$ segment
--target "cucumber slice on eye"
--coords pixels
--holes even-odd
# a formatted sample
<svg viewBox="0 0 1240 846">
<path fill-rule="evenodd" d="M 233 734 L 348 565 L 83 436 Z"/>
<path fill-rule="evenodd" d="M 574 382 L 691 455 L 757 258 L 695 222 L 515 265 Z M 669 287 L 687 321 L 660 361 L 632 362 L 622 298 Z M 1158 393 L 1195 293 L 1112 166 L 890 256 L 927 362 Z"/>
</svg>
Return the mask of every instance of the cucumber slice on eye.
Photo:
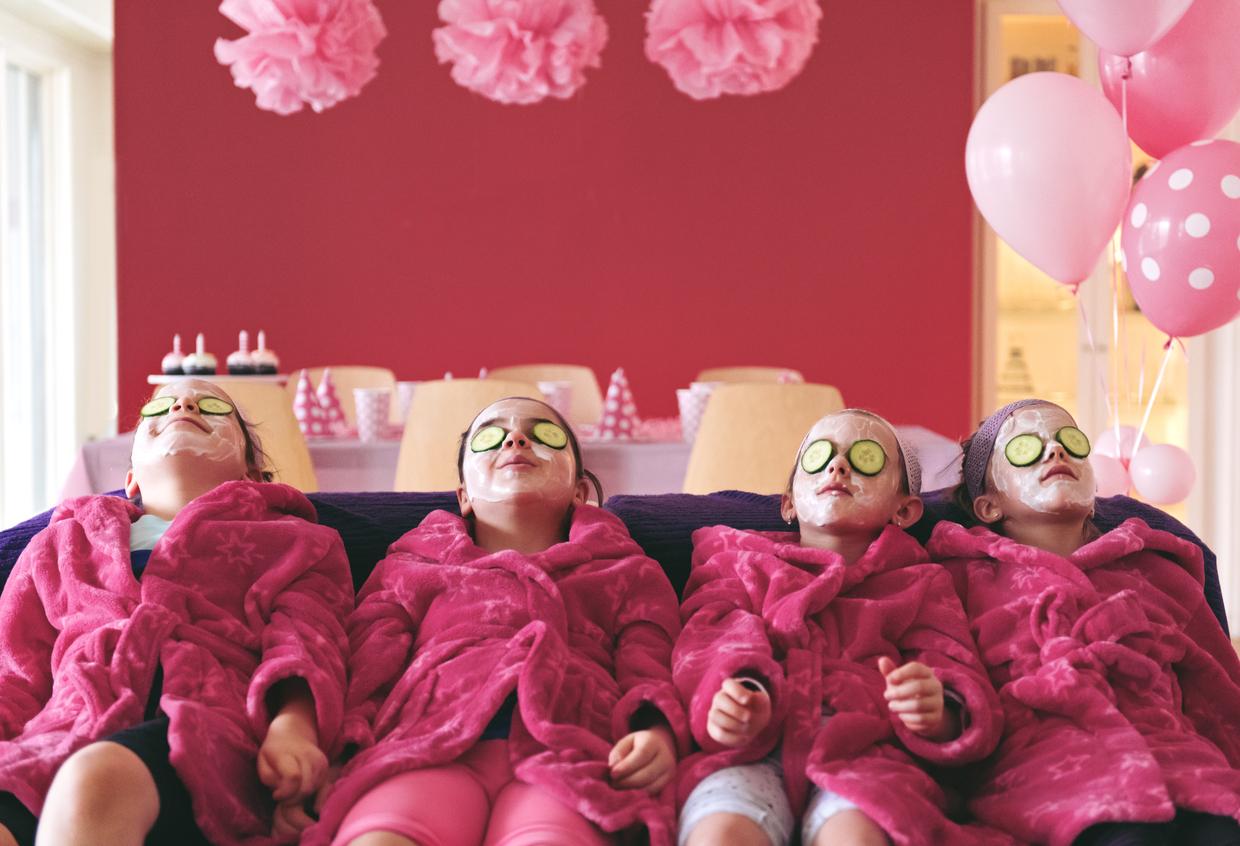
<svg viewBox="0 0 1240 846">
<path fill-rule="evenodd" d="M 1091 453 L 1091 447 L 1088 437 L 1078 428 L 1069 426 L 1061 428 L 1056 434 L 1056 440 L 1063 445 L 1067 452 L 1078 459 L 1086 458 Z"/>
<path fill-rule="evenodd" d="M 886 460 L 886 455 L 881 445 L 875 441 L 867 439 L 856 441 L 849 449 L 848 454 L 849 462 L 855 471 L 866 476 L 874 476 L 881 472 L 885 466 Z"/>
<path fill-rule="evenodd" d="M 835 455 L 835 447 L 829 440 L 817 440 L 808 447 L 803 454 L 801 461 L 802 469 L 811 474 L 817 473 L 823 470 Z"/>
<path fill-rule="evenodd" d="M 140 416 L 145 418 L 167 414 L 168 412 L 175 403 L 175 398 L 168 396 L 153 398 L 141 407 Z"/>
<path fill-rule="evenodd" d="M 201 413 L 211 415 L 226 415 L 232 413 L 234 408 L 231 404 L 217 397 L 206 396 L 199 398 L 198 407 Z"/>
<path fill-rule="evenodd" d="M 492 425 L 477 431 L 471 440 L 470 445 L 471 450 L 476 453 L 488 451 L 498 448 L 504 440 L 506 433 L 501 427 Z"/>
<path fill-rule="evenodd" d="M 1024 467 L 1033 464 L 1041 457 L 1044 446 L 1040 437 L 1033 434 L 1022 434 L 1011 439 L 1005 447 L 1005 455 L 1010 463 L 1016 467 Z"/>
<path fill-rule="evenodd" d="M 540 443 L 551 448 L 559 450 L 564 448 L 568 442 L 567 435 L 563 429 L 554 423 L 543 421 L 534 424 L 531 431 L 532 437 Z"/>
</svg>

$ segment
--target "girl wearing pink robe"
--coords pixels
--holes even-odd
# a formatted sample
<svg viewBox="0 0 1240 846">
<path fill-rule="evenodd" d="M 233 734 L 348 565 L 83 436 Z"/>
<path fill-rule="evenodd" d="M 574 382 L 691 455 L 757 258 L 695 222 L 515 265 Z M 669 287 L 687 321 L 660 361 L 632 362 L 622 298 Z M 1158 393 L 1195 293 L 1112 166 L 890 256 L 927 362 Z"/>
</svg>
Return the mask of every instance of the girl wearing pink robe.
<svg viewBox="0 0 1240 846">
<path fill-rule="evenodd" d="M 1088 456 L 1089 444 L 1066 411 L 1045 401 L 1027 400 L 1001 408 L 967 443 L 961 502 L 983 525 L 968 529 L 948 521 L 938 524 L 927 548 L 952 574 L 990 675 L 1001 696 L 1007 728 L 997 753 L 981 774 L 968 804 L 974 814 L 1024 840 L 1061 846 L 1068 844 L 1240 844 L 1240 661 L 1205 599 L 1202 551 L 1197 545 L 1132 519 L 1101 536 L 1091 521 L 1096 487 Z"/>
<path fill-rule="evenodd" d="M 867 412 L 850 410 L 821 419 L 804 439 L 783 505 L 785 519 L 798 518 L 800 533 L 758 533 L 717 526 L 695 532 L 693 565 L 681 613 L 685 627 L 674 654 L 675 679 L 688 706 L 693 735 L 702 750 L 681 767 L 681 842 L 689 845 L 719 843 L 783 846 L 793 840 L 798 817 L 802 844 L 851 843 L 960 844 L 1009 842 L 999 833 L 957 824 L 948 818 L 949 797 L 930 771 L 980 761 L 992 751 L 1002 729 L 998 702 L 979 661 L 949 577 L 903 529 L 921 517 L 919 468 L 888 422 Z"/>
<path fill-rule="evenodd" d="M 148 834 L 188 843 L 265 844 L 292 840 L 296 829 L 272 811 L 278 799 L 297 805 L 312 795 L 342 721 L 347 643 L 341 623 L 352 606 L 348 564 L 338 534 L 317 524 L 311 503 L 291 487 L 260 482 L 261 452 L 232 404 L 217 386 L 195 380 L 166 385 L 143 410 L 126 487 L 133 500 L 98 495 L 65 502 L 17 561 L 0 598 L 0 838 L 27 843 L 41 814 L 40 843 L 141 843 Z M 154 544 L 135 541 L 154 524 Z"/>
<path fill-rule="evenodd" d="M 644 555 L 617 517 L 584 503 L 589 490 L 573 433 L 552 408 L 534 400 L 509 398 L 484 409 L 461 439 L 461 516 L 436 511 L 394 544 L 364 586 L 348 629 L 353 652 L 346 736 L 357 748 L 328 795 L 318 826 L 306 833 L 305 844 L 357 842 L 466 846 L 486 844 L 598 844 L 614 842 L 613 832 L 643 827 L 655 844 L 668 844 L 673 829 L 672 780 L 677 754 L 688 742 L 685 720 L 670 674 L 670 652 L 679 628 L 676 595 L 659 565 Z"/>
</svg>

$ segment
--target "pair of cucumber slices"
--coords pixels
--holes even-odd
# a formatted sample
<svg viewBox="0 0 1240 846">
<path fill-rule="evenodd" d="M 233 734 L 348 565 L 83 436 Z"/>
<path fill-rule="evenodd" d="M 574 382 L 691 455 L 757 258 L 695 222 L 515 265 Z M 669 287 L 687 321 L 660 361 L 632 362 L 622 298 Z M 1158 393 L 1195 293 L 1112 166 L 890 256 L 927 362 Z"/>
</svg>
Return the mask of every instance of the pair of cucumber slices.
<svg viewBox="0 0 1240 846">
<path fill-rule="evenodd" d="M 198 399 L 197 404 L 200 413 L 207 415 L 226 415 L 234 412 L 234 407 L 229 403 L 219 398 L 211 396 L 203 396 Z M 140 416 L 144 418 L 166 415 L 176 403 L 176 398 L 169 396 L 162 396 L 153 399 L 146 403 L 140 410 Z"/>
<path fill-rule="evenodd" d="M 564 449 L 568 442 L 567 433 L 559 426 L 548 421 L 541 421 L 534 424 L 531 431 L 531 437 L 539 443 L 556 450 Z M 493 450 L 500 447 L 508 433 L 501 426 L 491 425 L 478 430 L 471 440 L 470 445 L 471 451 L 478 453 Z"/>
<path fill-rule="evenodd" d="M 864 439 L 855 442 L 847 451 L 848 462 L 855 471 L 866 476 L 874 476 L 881 472 L 886 463 L 886 455 L 881 445 L 872 440 Z M 831 441 L 823 439 L 813 442 L 805 451 L 801 460 L 801 466 L 807 473 L 814 474 L 823 470 L 836 454 L 836 447 Z"/>
<path fill-rule="evenodd" d="M 1012 438 L 1005 447 L 1005 457 L 1014 467 L 1025 467 L 1036 463 L 1044 453 L 1046 443 L 1039 434 L 1025 433 Z M 1078 459 L 1084 459 L 1090 454 L 1091 446 L 1088 437 L 1076 427 L 1067 426 L 1060 429 L 1054 434 L 1054 439 L 1061 444 L 1068 453 Z"/>
</svg>

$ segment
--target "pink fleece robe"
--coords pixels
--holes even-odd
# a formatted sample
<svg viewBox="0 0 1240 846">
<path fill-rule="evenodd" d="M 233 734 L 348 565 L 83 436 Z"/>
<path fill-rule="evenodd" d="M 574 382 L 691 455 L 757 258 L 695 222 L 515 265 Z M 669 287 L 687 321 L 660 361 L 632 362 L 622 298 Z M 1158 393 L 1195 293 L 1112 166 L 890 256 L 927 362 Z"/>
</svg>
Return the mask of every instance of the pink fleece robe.
<svg viewBox="0 0 1240 846">
<path fill-rule="evenodd" d="M 1006 732 L 991 766 L 984 773 L 970 804 L 975 814 L 1028 840 L 1067 845 L 1089 825 L 1111 821 L 1166 821 L 1180 808 L 1240 818 L 1240 662 L 1203 596 L 1203 555 L 1197 545 L 1131 519 L 1066 558 L 1001 537 L 984 527 L 965 529 L 951 522 L 937 525 L 928 550 L 950 570 L 1006 714 Z"/>
<path fill-rule="evenodd" d="M 800 546 L 796 534 L 748 532 L 717 525 L 695 531 L 693 565 L 682 609 L 684 629 L 674 654 L 674 679 L 688 705 L 693 734 L 703 751 L 682 764 L 679 791 L 682 802 L 701 779 L 720 768 L 759 759 L 781 742 L 786 784 L 795 811 L 803 809 L 811 782 L 847 797 L 887 832 L 896 844 L 958 844 L 1007 842 L 999 833 L 955 824 L 946 817 L 947 795 L 923 767 L 972 763 L 991 753 L 1000 735 L 1002 718 L 996 695 L 985 675 L 947 572 L 927 560 L 926 553 L 912 537 L 890 525 L 852 566 L 832 551 Z M 935 742 L 908 731 L 885 704 L 885 680 L 876 667 L 881 655 L 901 664 L 917 660 L 933 668 L 944 687 L 962 700 L 963 733 L 953 741 Z M 772 695 L 773 717 L 767 729 L 749 746 L 729 751 L 709 737 L 705 728 L 712 699 L 726 678 L 750 675 L 764 678 Z"/>
<path fill-rule="evenodd" d="M 129 527 L 142 511 L 128 500 L 106 496 L 75 499 L 60 505 L 47 528 L 34 537 L 13 569 L 0 600 L 0 785 L 38 815 L 56 770 L 70 754 L 89 743 L 141 722 L 157 665 L 164 669 L 161 708 L 169 717 L 170 760 L 189 791 L 199 827 L 214 844 L 271 844 L 272 801 L 256 774 L 256 754 L 268 727 L 267 692 L 281 679 L 305 678 L 315 698 L 321 743 L 330 748 L 342 722 L 347 643 L 342 623 L 352 606 L 349 566 L 338 533 L 313 523 L 315 511 L 305 496 L 285 485 L 231 481 L 194 500 L 181 510 L 152 552 L 140 582 L 134 577 L 130 561 Z"/>
<path fill-rule="evenodd" d="M 615 742 L 630 732 L 630 720 L 642 705 L 654 706 L 667 719 L 683 752 L 689 743 L 685 717 L 670 676 L 670 652 L 679 628 L 676 595 L 658 563 L 645 556 L 616 516 L 589 505 L 575 508 L 567 540 L 533 556 L 510 550 L 489 553 L 476 546 L 462 517 L 436 511 L 394 544 L 363 588 L 348 628 L 353 651 L 346 735 L 363 750 L 344 768 L 322 811 L 321 822 L 305 834 L 306 846 L 328 842 L 351 807 L 369 790 L 400 772 L 447 764 L 472 747 L 506 698 L 515 690 L 518 698 L 508 740 L 515 775 L 524 782 L 540 786 L 609 832 L 640 823 L 648 828 L 653 844 L 670 844 L 674 835 L 672 788 L 655 797 L 642 790 L 616 790 L 608 780 L 608 755 Z"/>
</svg>

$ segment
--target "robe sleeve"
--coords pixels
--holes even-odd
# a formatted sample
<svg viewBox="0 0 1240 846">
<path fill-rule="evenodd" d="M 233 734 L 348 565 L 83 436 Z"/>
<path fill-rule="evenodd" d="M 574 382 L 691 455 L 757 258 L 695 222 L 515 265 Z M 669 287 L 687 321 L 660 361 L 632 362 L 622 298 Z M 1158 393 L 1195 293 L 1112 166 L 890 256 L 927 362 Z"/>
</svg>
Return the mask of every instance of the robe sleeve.
<svg viewBox="0 0 1240 846">
<path fill-rule="evenodd" d="M 1174 668 L 1181 687 L 1183 710 L 1199 733 L 1219 747 L 1233 767 L 1240 768 L 1240 713 L 1235 705 L 1240 699 L 1240 658 L 1203 596 L 1183 633 L 1196 648 L 1189 648 L 1184 657 Z"/>
<path fill-rule="evenodd" d="M 616 678 L 622 695 L 613 715 L 612 726 L 613 738 L 618 739 L 631 732 L 633 716 L 644 707 L 653 707 L 663 716 L 675 736 L 678 754 L 682 756 L 688 753 L 691 741 L 684 709 L 672 679 L 671 656 L 673 645 L 680 631 L 678 602 L 675 592 L 662 569 L 652 560 L 643 556 L 630 559 L 637 562 L 629 591 L 622 598 L 615 625 L 614 663 Z"/>
<path fill-rule="evenodd" d="M 929 666 L 960 707 L 962 731 L 957 738 L 945 741 L 934 741 L 908 730 L 894 713 L 889 716 L 900 740 L 911 753 L 928 762 L 940 765 L 958 765 L 982 760 L 994 750 L 1002 733 L 1003 717 L 998 698 L 983 666 L 950 575 L 939 566 L 927 568 L 932 574 L 913 623 L 900 638 L 899 647 L 903 663 L 917 661 Z"/>
<path fill-rule="evenodd" d="M 406 597 L 401 578 L 409 563 L 403 555 L 390 555 L 377 566 L 359 594 L 357 605 L 348 622 L 348 637 L 351 650 L 350 675 L 343 734 L 344 745 L 365 748 L 375 744 L 374 725 L 376 716 L 397 682 L 407 669 L 413 656 L 416 633 L 425 610 L 426 600 L 418 607 Z"/>
<path fill-rule="evenodd" d="M 737 565 L 739 555 L 728 550 L 711 556 L 694 569 L 686 589 L 686 597 L 681 610 L 684 626 L 673 655 L 674 680 L 689 710 L 690 727 L 694 738 L 704 751 L 720 751 L 725 748 L 707 734 L 707 720 L 713 698 L 727 678 L 748 677 L 761 680 L 772 699 L 772 716 L 769 725 L 752 743 L 759 746 L 772 746 L 782 730 L 782 715 L 784 708 L 784 672 L 773 651 L 762 616 L 758 610 L 765 581 L 751 586 L 744 583 Z"/>
<path fill-rule="evenodd" d="M 26 723 L 40 712 L 50 699 L 52 690 L 52 655 L 58 632 L 49 620 L 37 586 L 35 572 L 39 562 L 57 553 L 46 530 L 32 539 L 12 569 L 0 598 L 0 740 L 9 740 L 18 735 Z"/>
<path fill-rule="evenodd" d="M 258 738 L 264 738 L 270 721 L 267 699 L 272 687 L 287 678 L 305 679 L 314 698 L 320 746 L 330 755 L 339 743 L 344 707 L 348 645 L 343 625 L 352 607 L 352 585 L 348 561 L 338 534 L 328 528 L 291 519 L 281 539 L 288 544 L 281 556 L 281 564 L 261 576 L 245 600 L 250 614 L 261 619 L 261 661 L 249 685 L 246 710 Z"/>
</svg>

